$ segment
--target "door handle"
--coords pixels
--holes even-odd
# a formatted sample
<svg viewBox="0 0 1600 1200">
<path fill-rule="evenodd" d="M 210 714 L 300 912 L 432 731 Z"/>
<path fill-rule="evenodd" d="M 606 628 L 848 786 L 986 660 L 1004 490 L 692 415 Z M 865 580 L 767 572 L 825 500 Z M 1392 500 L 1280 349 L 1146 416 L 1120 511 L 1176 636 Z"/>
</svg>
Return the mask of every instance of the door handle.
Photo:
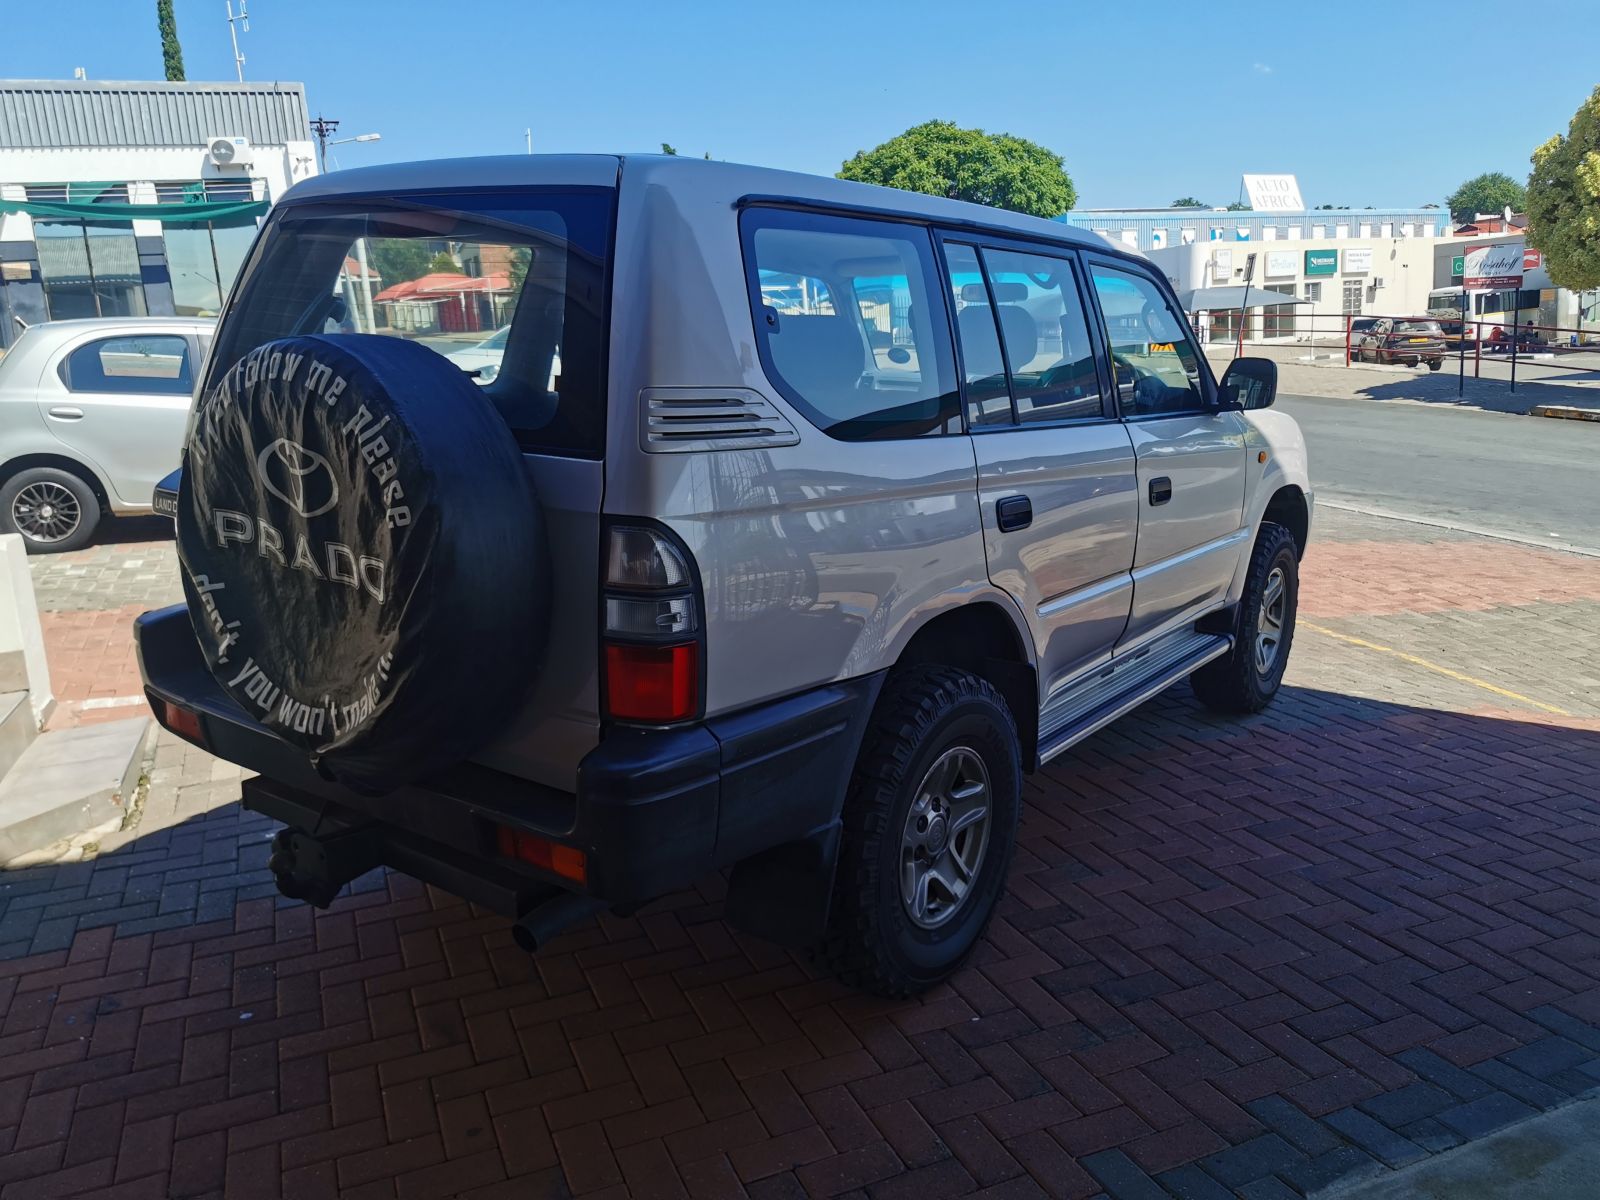
<svg viewBox="0 0 1600 1200">
<path fill-rule="evenodd" d="M 995 510 L 998 529 L 1003 532 L 1015 531 L 1026 528 L 1031 524 L 1033 512 L 1029 498 L 1020 494 L 1003 498 L 996 502 Z"/>
<path fill-rule="evenodd" d="M 1170 478 L 1162 476 L 1151 479 L 1148 486 L 1149 501 L 1151 505 L 1159 505 L 1167 503 L 1172 497 L 1172 484 Z"/>
<path fill-rule="evenodd" d="M 53 406 L 48 410 L 50 416 L 66 420 L 78 420 L 84 416 L 83 410 L 77 407 L 63 406 Z"/>
</svg>

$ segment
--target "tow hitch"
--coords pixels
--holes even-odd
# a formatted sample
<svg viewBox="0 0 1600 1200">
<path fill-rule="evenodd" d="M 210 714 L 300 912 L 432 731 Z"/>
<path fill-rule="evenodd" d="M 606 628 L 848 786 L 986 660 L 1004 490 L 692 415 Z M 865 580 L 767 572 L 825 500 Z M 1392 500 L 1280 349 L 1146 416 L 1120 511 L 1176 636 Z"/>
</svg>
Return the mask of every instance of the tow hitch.
<svg viewBox="0 0 1600 1200">
<path fill-rule="evenodd" d="M 308 902 L 319 908 L 327 908 L 342 887 L 381 864 L 382 839 L 375 827 L 366 826 L 317 836 L 299 828 L 284 828 L 273 837 L 268 865 L 280 893 L 287 897 Z"/>
</svg>

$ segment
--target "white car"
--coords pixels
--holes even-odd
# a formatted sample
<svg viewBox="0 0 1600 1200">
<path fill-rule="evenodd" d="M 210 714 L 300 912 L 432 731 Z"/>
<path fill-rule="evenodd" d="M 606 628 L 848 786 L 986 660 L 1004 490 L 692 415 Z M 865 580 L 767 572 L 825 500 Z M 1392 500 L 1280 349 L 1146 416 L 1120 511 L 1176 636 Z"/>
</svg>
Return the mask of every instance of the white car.
<svg viewBox="0 0 1600 1200">
<path fill-rule="evenodd" d="M 510 325 L 501 328 L 484 340 L 463 349 L 446 354 L 446 359 L 468 373 L 478 384 L 487 384 L 493 381 L 498 374 L 506 350 Z M 560 373 L 560 355 L 558 350 L 553 356 L 548 385 L 548 389 L 555 392 Z"/>
<path fill-rule="evenodd" d="M 489 382 L 497 373 L 506 349 L 510 325 L 501 328 L 484 340 L 446 355 L 447 360 L 469 373 L 479 382 Z"/>
<path fill-rule="evenodd" d="M 0 362 L 0 531 L 21 534 L 29 553 L 71 551 L 88 543 L 103 514 L 134 515 L 151 513 L 154 484 L 178 464 L 198 366 L 209 346 L 215 324 L 211 319 L 158 317 L 69 320 L 41 324 L 27 329 Z"/>
</svg>

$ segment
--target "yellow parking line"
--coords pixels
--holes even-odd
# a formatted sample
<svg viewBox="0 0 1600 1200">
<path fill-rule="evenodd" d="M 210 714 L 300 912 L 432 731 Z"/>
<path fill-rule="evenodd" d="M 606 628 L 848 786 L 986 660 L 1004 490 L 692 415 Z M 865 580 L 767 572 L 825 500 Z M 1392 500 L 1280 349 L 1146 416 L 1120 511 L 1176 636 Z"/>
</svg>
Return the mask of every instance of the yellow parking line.
<svg viewBox="0 0 1600 1200">
<path fill-rule="evenodd" d="M 1574 715 L 1563 709 L 1450 669 L 1420 657 L 1302 620 L 1299 625 L 1348 644 L 1386 654 L 1449 678 L 1528 705 L 1555 715 L 1570 717 Z"/>
</svg>

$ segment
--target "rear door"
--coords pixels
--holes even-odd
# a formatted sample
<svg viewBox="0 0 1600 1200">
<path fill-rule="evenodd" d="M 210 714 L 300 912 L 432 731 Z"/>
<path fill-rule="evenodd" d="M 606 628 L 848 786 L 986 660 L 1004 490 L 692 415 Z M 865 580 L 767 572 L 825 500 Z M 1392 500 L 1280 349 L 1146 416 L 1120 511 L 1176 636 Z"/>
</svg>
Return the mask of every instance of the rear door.
<svg viewBox="0 0 1600 1200">
<path fill-rule="evenodd" d="M 1134 453 L 1128 430 L 1114 418 L 1107 380 L 1095 358 L 1082 265 L 1071 250 L 950 236 L 943 249 L 956 316 L 970 435 L 975 455 L 988 572 L 992 581 L 1015 597 L 1031 625 L 1040 669 L 1041 700 L 1087 666 L 1106 659 L 1123 631 L 1131 606 L 1137 508 Z"/>
<path fill-rule="evenodd" d="M 1214 384 L 1171 293 L 1138 264 L 1093 256 L 1088 266 L 1115 376 L 1117 405 L 1133 447 L 1137 468 L 1138 535 L 1132 567 L 1134 597 L 1122 647 L 1198 617 L 1223 602 L 1250 530 L 1242 528 L 1245 475 L 1245 422 L 1240 413 L 1217 411 Z"/>
<path fill-rule="evenodd" d="M 149 506 L 155 483 L 177 464 L 194 386 L 194 345 L 188 332 L 167 329 L 123 332 L 80 340 L 62 353 L 52 367 L 64 389 L 43 388 L 40 394 L 41 413 L 50 431 L 79 458 L 99 467 L 120 506 Z"/>
</svg>

